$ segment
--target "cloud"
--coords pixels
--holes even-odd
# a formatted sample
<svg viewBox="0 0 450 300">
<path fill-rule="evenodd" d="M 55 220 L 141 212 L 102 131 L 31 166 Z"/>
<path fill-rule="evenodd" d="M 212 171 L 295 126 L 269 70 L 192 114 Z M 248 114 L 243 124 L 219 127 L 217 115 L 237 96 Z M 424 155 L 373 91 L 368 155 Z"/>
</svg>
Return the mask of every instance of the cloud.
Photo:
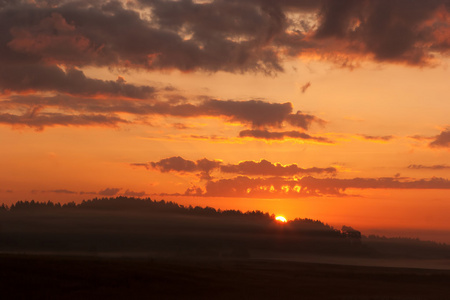
<svg viewBox="0 0 450 300">
<path fill-rule="evenodd" d="M 378 61 L 397 62 L 402 62 L 413 65 L 420 65 L 427 64 L 433 57 L 433 53 L 448 53 L 450 45 L 449 41 L 448 16 L 449 6 L 447 0 L 440 0 L 422 1 L 418 0 L 406 1 L 399 0 L 387 1 L 339 1 L 327 0 L 322 2 L 320 13 L 319 25 L 314 35 L 317 40 L 322 41 L 320 52 L 329 54 L 330 50 L 325 49 L 333 44 L 335 48 L 351 57 L 353 52 L 353 56 L 369 55 Z"/>
<path fill-rule="evenodd" d="M 196 162 L 188 160 L 186 160 L 181 157 L 177 156 L 178 157 L 172 157 L 164 159 L 161 160 L 157 162 L 153 162 L 149 163 L 149 166 L 160 171 L 164 173 L 167 172 L 171 171 L 184 172 L 193 172 L 198 170 Z"/>
<path fill-rule="evenodd" d="M 391 135 L 383 136 L 378 136 L 366 135 L 362 134 L 358 136 L 360 136 L 367 140 L 378 141 L 389 141 L 393 139 L 395 137 Z"/>
<path fill-rule="evenodd" d="M 202 140 L 206 140 L 216 142 L 229 143 L 230 141 L 228 138 L 224 137 L 219 137 L 214 135 L 212 136 L 194 135 L 190 135 L 187 137 L 191 139 Z"/>
<path fill-rule="evenodd" d="M 144 99 L 152 97 L 156 90 L 154 87 L 146 86 L 138 86 L 131 84 L 127 84 L 121 76 L 115 81 L 94 79 L 87 77 L 81 70 L 70 68 L 65 71 L 59 67 L 54 65 L 34 64 L 8 64 L 0 63 L 0 90 L 7 91 L 21 92 L 52 91 L 77 96 L 89 97 L 101 95 L 107 97 L 118 97 L 125 98 Z"/>
<path fill-rule="evenodd" d="M 379 61 L 423 65 L 429 63 L 436 54 L 448 54 L 450 48 L 448 15 L 449 7 L 447 0 L 337 1 L 286 0 L 272 1 L 251 0 L 243 1 L 210 1 L 206 2 L 182 1 L 142 0 L 132 3 L 93 1 L 54 1 L 33 3 L 28 1 L 3 1 L 0 7 L 0 61 L 12 63 L 31 63 L 40 62 L 80 67 L 89 66 L 101 66 L 121 68 L 174 69 L 185 71 L 204 70 L 210 72 L 224 71 L 231 72 L 255 72 L 274 73 L 283 71 L 282 63 L 285 59 L 312 54 L 323 59 L 347 61 L 357 58 L 373 59 Z M 151 12 L 151 18 L 147 17 L 144 11 Z"/>
<path fill-rule="evenodd" d="M 364 178 L 342 179 L 333 178 L 319 179 L 311 177 L 303 177 L 301 182 L 310 187 L 317 187 L 324 186 L 344 190 L 348 188 L 367 189 L 378 189 L 382 188 L 385 189 L 450 189 L 450 181 L 443 178 L 437 178 L 413 180 L 409 180 L 405 181 L 400 178 L 385 177 L 375 178 Z"/>
<path fill-rule="evenodd" d="M 301 92 L 304 93 L 305 93 L 307 89 L 312 85 L 310 84 L 312 83 L 308 82 L 301 87 Z"/>
<path fill-rule="evenodd" d="M 289 198 L 313 196 L 349 196 L 344 192 L 348 189 L 450 189 L 450 181 L 442 178 L 437 178 L 413 180 L 406 181 L 399 178 L 386 177 L 382 178 L 358 178 L 348 179 L 326 178 L 316 178 L 309 176 L 291 179 L 279 177 L 265 178 L 252 178 L 245 176 L 239 176 L 231 179 L 221 179 L 208 181 L 205 186 L 204 190 L 200 188 L 188 189 L 185 194 L 209 197 L 221 197 L 278 198 Z"/>
<path fill-rule="evenodd" d="M 304 186 L 294 180 L 279 177 L 269 178 L 252 178 L 245 176 L 239 176 L 231 179 L 223 179 L 212 181 L 208 181 L 205 186 L 205 190 L 202 194 L 202 196 L 211 197 L 220 197 L 269 198 L 308 196 L 318 196 L 323 194 L 332 195 L 339 195 L 341 192 L 337 189 L 315 189 Z M 189 195 L 189 189 L 185 192 Z"/>
<path fill-rule="evenodd" d="M 8 47 L 4 52 L 10 56 L 83 66 L 88 65 L 136 67 L 150 69 L 176 69 L 187 71 L 198 69 L 210 71 L 259 71 L 268 72 L 282 70 L 273 46 L 264 47 L 279 30 L 274 14 L 258 5 L 244 5 L 237 3 L 217 1 L 207 5 L 201 5 L 190 2 L 181 3 L 166 1 L 145 2 L 152 11 L 152 20 L 141 18 L 141 13 L 130 6 L 126 8 L 119 2 L 63 3 L 35 6 L 28 4 L 10 6 L 0 13 L 4 33 L 7 38 L 3 41 Z M 231 35 L 244 35 L 253 36 L 249 41 L 240 42 L 229 39 Z M 24 14 L 29 21 L 23 22 Z"/>
<path fill-rule="evenodd" d="M 79 193 L 74 191 L 63 189 L 57 189 L 55 190 L 49 190 L 45 192 L 48 192 L 62 194 L 77 194 Z"/>
<path fill-rule="evenodd" d="M 195 174 L 206 181 L 204 186 L 192 186 L 185 191 L 184 195 L 192 195 L 212 197 L 244 197 L 267 198 L 309 196 L 349 196 L 345 193 L 347 189 L 450 189 L 450 181 L 444 178 L 414 179 L 397 175 L 393 177 L 365 178 L 357 178 L 343 179 L 335 177 L 337 170 L 331 167 L 327 168 L 301 168 L 297 164 L 283 165 L 279 163 L 272 163 L 263 159 L 259 161 L 243 161 L 237 164 L 226 164 L 218 160 L 209 160 L 205 158 L 197 161 L 187 160 L 179 156 L 168 158 L 155 162 L 130 164 L 134 166 L 157 170 L 164 173 L 169 172 L 190 173 Z M 439 169 L 443 166 L 426 167 L 419 165 L 410 165 L 411 169 L 428 168 Z M 213 178 L 210 173 L 214 171 L 221 173 L 224 177 Z M 309 174 L 327 175 L 333 177 L 314 177 Z M 239 176 L 232 178 L 228 178 L 230 173 Z"/>
<path fill-rule="evenodd" d="M 263 159 L 258 162 L 252 161 L 244 161 L 237 164 L 229 164 L 220 166 L 220 171 L 224 173 L 231 173 L 245 175 L 275 176 L 290 176 L 302 174 L 321 173 L 335 173 L 337 170 L 331 167 L 329 168 L 316 168 L 318 167 L 304 169 L 299 167 L 295 164 L 287 165 L 283 165 L 279 163 L 272 163 L 268 161 Z"/>
<path fill-rule="evenodd" d="M 303 132 L 295 131 L 274 132 L 266 130 L 244 130 L 239 133 L 239 137 L 249 137 L 258 139 L 275 140 L 282 140 L 286 138 L 298 139 L 303 140 L 310 140 L 323 143 L 333 143 L 329 139 L 322 137 L 315 137 Z"/>
<path fill-rule="evenodd" d="M 419 141 L 426 140 L 431 140 L 434 138 L 432 137 L 420 135 L 414 135 L 412 136 L 408 136 L 409 138 L 414 139 Z"/>
<path fill-rule="evenodd" d="M 145 191 L 139 192 L 132 191 L 127 189 L 123 194 L 124 196 L 133 197 L 141 197 L 146 196 L 146 195 Z"/>
<path fill-rule="evenodd" d="M 106 188 L 106 189 L 99 191 L 98 194 L 104 196 L 114 196 L 118 194 L 121 189 L 122 188 Z"/>
<path fill-rule="evenodd" d="M 214 160 L 209 160 L 205 158 L 196 161 L 186 160 L 179 156 L 175 156 L 177 157 L 173 157 L 162 159 L 158 162 L 140 163 L 135 163 L 130 165 L 140 167 L 145 167 L 148 169 L 154 169 L 159 171 L 163 173 L 171 172 L 188 173 L 200 173 L 200 178 L 208 180 L 211 179 L 210 172 L 220 166 L 221 162 Z"/>
<path fill-rule="evenodd" d="M 173 127 L 180 130 L 183 130 L 193 128 L 185 124 L 181 123 L 175 123 L 171 125 L 173 126 Z"/>
<path fill-rule="evenodd" d="M 293 113 L 293 106 L 291 102 L 281 103 L 272 103 L 259 100 L 235 101 L 237 100 L 225 100 L 207 99 L 196 105 L 186 104 L 172 105 L 168 103 L 158 103 L 154 105 L 146 107 L 146 113 L 153 114 L 169 115 L 179 117 L 189 117 L 210 116 L 221 117 L 231 121 L 249 124 L 254 127 L 262 127 L 266 126 L 279 127 L 285 122 L 293 126 L 307 129 L 313 122 L 321 123 L 325 122 L 315 116 L 299 112 Z"/>
<path fill-rule="evenodd" d="M 80 114 L 107 114 L 126 113 L 138 116 L 170 116 L 182 118 L 207 117 L 216 117 L 229 121 L 238 122 L 255 128 L 264 127 L 280 127 L 286 124 L 304 129 L 308 129 L 313 123 L 323 124 L 325 122 L 316 116 L 299 112 L 293 113 L 293 106 L 291 102 L 281 103 L 274 103 L 257 100 L 238 101 L 234 100 L 228 100 L 206 99 L 196 104 L 184 103 L 180 104 L 151 100 L 140 100 L 104 99 L 81 98 L 62 95 L 50 97 L 24 96 L 19 95 L 0 102 L 0 108 L 30 110 L 34 111 L 35 115 L 40 114 L 46 109 L 55 108 L 66 111 L 76 112 Z M 110 115 L 111 123 L 118 124 L 126 121 Z M 12 118 L 21 119 L 17 116 L 12 115 Z M 13 124 L 13 119 L 8 122 Z"/>
<path fill-rule="evenodd" d="M 210 173 L 215 170 L 225 173 L 247 175 L 270 176 L 291 176 L 305 174 L 310 174 L 314 173 L 319 174 L 333 174 L 338 171 L 334 168 L 319 168 L 315 167 L 311 168 L 300 168 L 297 164 L 283 165 L 279 163 L 272 163 L 263 159 L 259 161 L 244 161 L 237 164 L 225 164 L 221 161 L 217 160 L 210 160 L 205 158 L 195 161 L 187 160 L 179 156 L 166 158 L 157 162 L 141 163 L 134 163 L 130 166 L 141 167 L 157 170 L 163 173 L 169 172 L 190 173 L 200 173 L 200 179 L 211 180 L 212 178 Z"/>
<path fill-rule="evenodd" d="M 440 148 L 450 148 L 450 128 L 447 128 L 447 129 L 443 131 L 437 136 L 434 139 L 429 145 L 431 146 L 429 147 Z"/>
<path fill-rule="evenodd" d="M 0 114 L 0 124 L 15 126 L 25 126 L 35 128 L 42 131 L 44 127 L 50 127 L 58 125 L 63 126 L 100 126 L 115 127 L 121 124 L 127 123 L 129 122 L 114 115 L 97 115 L 99 114 L 92 115 L 76 114 L 46 113 L 38 113 L 36 109 L 29 113 L 22 115 L 18 115 L 7 113 Z"/>
<path fill-rule="evenodd" d="M 31 192 L 32 194 L 41 193 L 48 193 L 65 194 L 69 194 L 67 195 L 74 194 L 78 194 L 78 192 L 65 189 L 55 189 L 53 190 L 32 190 Z"/>
<path fill-rule="evenodd" d="M 439 170 L 450 169 L 450 166 L 444 165 L 430 165 L 432 166 L 419 165 L 413 164 L 408 166 L 409 169 L 413 169 L 417 170 L 424 169 L 435 170 Z"/>
</svg>

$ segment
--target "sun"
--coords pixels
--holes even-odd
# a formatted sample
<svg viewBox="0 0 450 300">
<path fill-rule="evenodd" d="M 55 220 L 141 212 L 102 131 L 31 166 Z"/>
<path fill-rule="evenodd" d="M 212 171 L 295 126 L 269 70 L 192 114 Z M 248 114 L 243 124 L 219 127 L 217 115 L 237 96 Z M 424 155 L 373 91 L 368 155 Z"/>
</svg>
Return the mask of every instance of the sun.
<svg viewBox="0 0 450 300">
<path fill-rule="evenodd" d="M 285 223 L 287 222 L 287 219 L 285 217 L 281 216 L 276 216 L 275 219 L 276 220 L 280 222 Z"/>
</svg>

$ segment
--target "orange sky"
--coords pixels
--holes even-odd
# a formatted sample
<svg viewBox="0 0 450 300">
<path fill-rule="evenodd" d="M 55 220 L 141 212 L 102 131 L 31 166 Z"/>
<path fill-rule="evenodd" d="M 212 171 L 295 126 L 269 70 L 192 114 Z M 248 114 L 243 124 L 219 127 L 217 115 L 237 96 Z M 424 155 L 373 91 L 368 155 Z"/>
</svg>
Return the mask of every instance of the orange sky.
<svg viewBox="0 0 450 300">
<path fill-rule="evenodd" d="M 134 1 L 117 2 L 101 1 L 97 3 L 28 1 L 0 4 L 0 166 L 0 202 L 8 204 L 21 200 L 81 201 L 88 198 L 120 195 L 166 199 L 186 204 L 245 210 L 259 209 L 292 218 L 319 219 L 334 226 L 349 225 L 368 233 L 412 236 L 450 242 L 450 222 L 446 216 L 450 204 L 450 101 L 449 68 L 450 39 L 449 6 L 444 0 L 418 1 L 407 7 L 400 1 L 315 1 L 224 1 Z"/>
</svg>

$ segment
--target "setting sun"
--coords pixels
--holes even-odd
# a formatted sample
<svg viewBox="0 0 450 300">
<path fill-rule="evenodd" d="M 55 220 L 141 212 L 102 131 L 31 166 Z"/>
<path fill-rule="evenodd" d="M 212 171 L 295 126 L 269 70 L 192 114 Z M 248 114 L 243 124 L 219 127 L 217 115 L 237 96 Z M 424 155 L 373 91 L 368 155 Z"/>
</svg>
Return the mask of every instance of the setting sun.
<svg viewBox="0 0 450 300">
<path fill-rule="evenodd" d="M 276 216 L 275 220 L 280 221 L 278 222 L 286 223 L 287 221 L 287 219 L 285 217 L 281 216 Z"/>
</svg>

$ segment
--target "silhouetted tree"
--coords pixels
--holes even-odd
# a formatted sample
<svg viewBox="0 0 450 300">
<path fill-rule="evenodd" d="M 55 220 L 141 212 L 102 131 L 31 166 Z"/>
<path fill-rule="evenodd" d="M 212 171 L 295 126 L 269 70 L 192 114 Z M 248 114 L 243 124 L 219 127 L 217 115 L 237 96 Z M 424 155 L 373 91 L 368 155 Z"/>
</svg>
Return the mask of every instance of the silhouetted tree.
<svg viewBox="0 0 450 300">
<path fill-rule="evenodd" d="M 352 228 L 352 227 L 344 225 L 341 230 L 342 235 L 346 238 L 348 238 L 352 244 L 361 244 L 361 232 Z"/>
</svg>

